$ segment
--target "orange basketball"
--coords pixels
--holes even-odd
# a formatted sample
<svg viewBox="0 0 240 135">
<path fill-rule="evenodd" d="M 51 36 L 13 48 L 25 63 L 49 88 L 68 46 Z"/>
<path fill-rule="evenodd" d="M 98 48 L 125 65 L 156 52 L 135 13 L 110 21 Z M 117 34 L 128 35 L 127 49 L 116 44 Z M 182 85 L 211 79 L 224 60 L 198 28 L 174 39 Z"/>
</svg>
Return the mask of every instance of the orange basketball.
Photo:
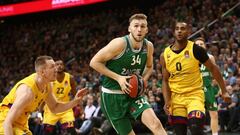
<svg viewBox="0 0 240 135">
<path fill-rule="evenodd" d="M 143 94 L 145 90 L 146 86 L 146 83 L 140 75 L 136 74 L 132 74 L 130 79 L 129 80 L 129 84 L 133 87 L 129 87 L 130 91 L 129 95 L 131 98 L 135 98 Z"/>
</svg>

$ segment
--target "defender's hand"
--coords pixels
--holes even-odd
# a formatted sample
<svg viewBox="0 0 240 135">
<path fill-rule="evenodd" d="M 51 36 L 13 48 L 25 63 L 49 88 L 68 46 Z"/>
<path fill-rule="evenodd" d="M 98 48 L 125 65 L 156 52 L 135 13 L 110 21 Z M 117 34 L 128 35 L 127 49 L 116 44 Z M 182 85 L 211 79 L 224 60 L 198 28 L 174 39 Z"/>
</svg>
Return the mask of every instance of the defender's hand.
<svg viewBox="0 0 240 135">
<path fill-rule="evenodd" d="M 88 89 L 87 88 L 83 88 L 83 89 L 78 90 L 75 96 L 75 100 L 82 100 L 83 97 L 88 93 Z"/>
</svg>

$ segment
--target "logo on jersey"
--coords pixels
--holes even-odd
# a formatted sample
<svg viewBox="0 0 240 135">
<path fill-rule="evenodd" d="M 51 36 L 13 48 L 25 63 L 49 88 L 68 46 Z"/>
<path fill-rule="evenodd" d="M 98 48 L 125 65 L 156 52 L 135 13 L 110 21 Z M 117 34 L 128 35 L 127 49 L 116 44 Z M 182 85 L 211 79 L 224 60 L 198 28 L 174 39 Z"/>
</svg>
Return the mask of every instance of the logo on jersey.
<svg viewBox="0 0 240 135">
<path fill-rule="evenodd" d="M 189 51 L 185 51 L 184 54 L 185 58 L 189 58 L 190 56 L 189 55 Z"/>
</svg>

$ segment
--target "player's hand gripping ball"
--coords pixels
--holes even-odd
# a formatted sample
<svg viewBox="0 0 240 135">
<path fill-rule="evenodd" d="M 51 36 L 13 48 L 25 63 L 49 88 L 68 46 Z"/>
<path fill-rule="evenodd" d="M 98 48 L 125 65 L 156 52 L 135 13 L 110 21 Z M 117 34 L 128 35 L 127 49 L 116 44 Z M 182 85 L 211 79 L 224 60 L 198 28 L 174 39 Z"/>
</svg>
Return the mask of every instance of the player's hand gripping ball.
<svg viewBox="0 0 240 135">
<path fill-rule="evenodd" d="M 130 93 L 129 91 L 129 95 L 131 98 L 135 98 L 143 94 L 145 91 L 147 84 L 140 75 L 136 74 L 132 74 L 130 80 L 129 78 L 128 83 L 133 87 L 129 87 Z"/>
</svg>

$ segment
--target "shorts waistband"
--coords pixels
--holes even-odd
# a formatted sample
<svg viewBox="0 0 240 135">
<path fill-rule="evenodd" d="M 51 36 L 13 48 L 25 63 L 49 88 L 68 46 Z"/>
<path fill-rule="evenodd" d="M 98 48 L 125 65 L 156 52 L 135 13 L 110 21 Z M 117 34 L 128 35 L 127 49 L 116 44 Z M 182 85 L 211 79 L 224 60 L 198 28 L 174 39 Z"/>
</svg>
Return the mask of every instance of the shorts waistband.
<svg viewBox="0 0 240 135">
<path fill-rule="evenodd" d="M 120 90 L 111 90 L 104 87 L 102 87 L 102 92 L 112 94 L 124 94 L 124 92 Z"/>
</svg>

